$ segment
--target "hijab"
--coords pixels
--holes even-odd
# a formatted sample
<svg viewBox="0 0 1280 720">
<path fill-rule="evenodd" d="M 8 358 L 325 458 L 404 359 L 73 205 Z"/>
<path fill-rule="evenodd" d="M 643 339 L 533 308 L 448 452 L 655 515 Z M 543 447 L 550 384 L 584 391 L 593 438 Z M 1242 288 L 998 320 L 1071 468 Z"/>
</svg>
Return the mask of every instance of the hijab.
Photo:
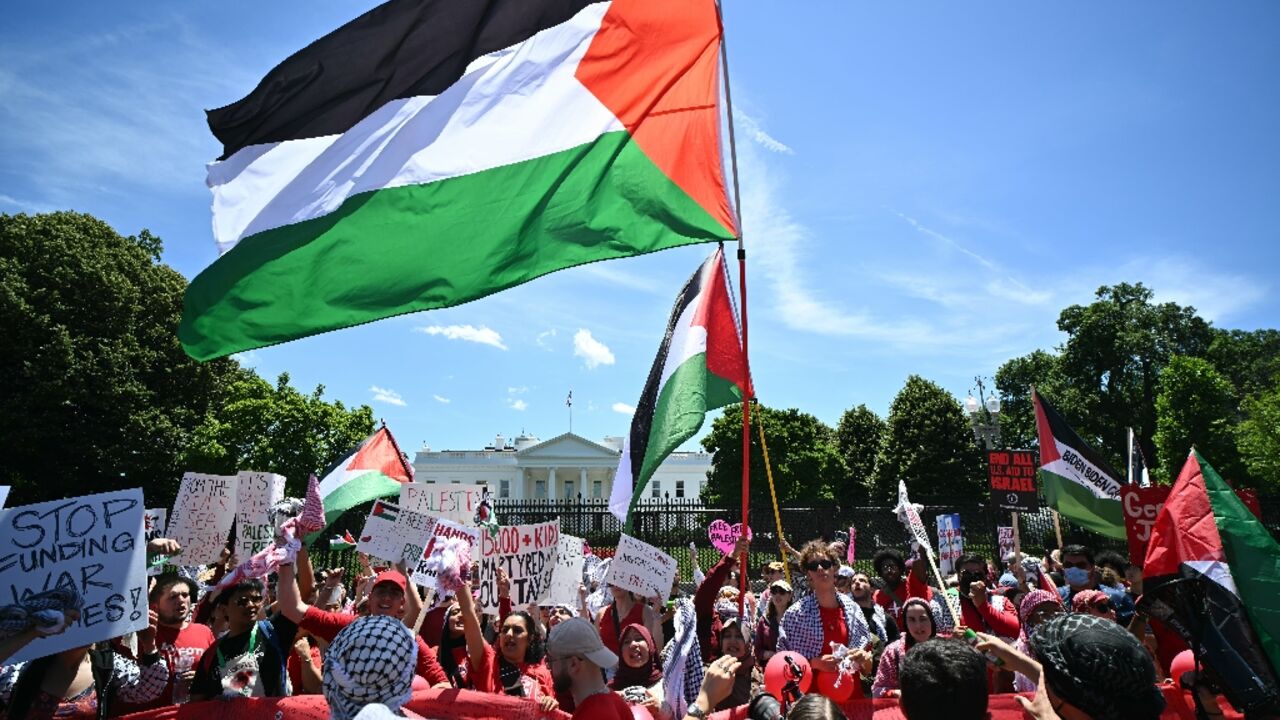
<svg viewBox="0 0 1280 720">
<path fill-rule="evenodd" d="M 619 660 L 613 680 L 609 683 L 609 687 L 614 690 L 621 690 L 633 686 L 640 686 L 648 688 L 661 681 L 663 676 L 658 664 L 658 659 L 655 649 L 655 643 L 649 630 L 642 624 L 634 623 L 626 626 L 621 633 L 621 646 L 619 654 Z M 638 632 L 646 644 L 649 650 L 649 658 L 647 664 L 639 668 L 634 668 L 627 664 L 622 656 L 626 651 L 627 642 L 625 638 L 630 630 Z"/>
</svg>

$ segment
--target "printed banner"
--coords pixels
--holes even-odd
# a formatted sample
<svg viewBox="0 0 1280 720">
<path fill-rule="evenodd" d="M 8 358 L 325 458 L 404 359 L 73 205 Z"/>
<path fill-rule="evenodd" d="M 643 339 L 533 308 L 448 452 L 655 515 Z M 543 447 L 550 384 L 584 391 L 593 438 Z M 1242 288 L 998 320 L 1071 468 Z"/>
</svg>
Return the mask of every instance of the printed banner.
<svg viewBox="0 0 1280 720">
<path fill-rule="evenodd" d="M 251 471 L 239 471 L 238 476 L 236 519 L 236 552 L 242 561 L 248 559 L 274 542 L 275 529 L 270 516 L 271 507 L 283 499 L 286 477 L 277 474 Z"/>
<path fill-rule="evenodd" d="M 510 578 L 512 604 L 514 608 L 523 608 L 529 604 L 542 602 L 549 593 L 559 540 L 559 519 L 531 525 L 500 526 L 495 534 L 482 527 L 480 539 L 479 602 L 481 612 L 498 612 L 497 571 L 500 566 Z"/>
<path fill-rule="evenodd" d="M 481 502 L 485 486 L 468 484 L 448 484 L 414 482 L 402 484 L 399 506 L 414 512 L 467 525 L 475 525 L 475 513 Z"/>
<path fill-rule="evenodd" d="M 407 563 L 415 563 L 422 555 L 423 549 L 435 519 L 415 512 L 404 510 L 392 503 L 376 499 L 358 540 L 357 549 L 371 556 L 393 563 L 403 560 Z"/>
<path fill-rule="evenodd" d="M 20 603 L 33 594 L 59 587 L 72 587 L 84 599 L 79 620 L 61 634 L 35 640 L 5 662 L 11 664 L 102 641 L 145 628 L 148 624 L 147 576 L 145 570 L 145 546 L 142 542 L 144 505 L 142 489 L 134 489 L 34 504 L 0 511 L 0 606 Z"/>
<path fill-rule="evenodd" d="M 955 572 L 958 559 L 963 553 L 963 541 L 960 514 L 944 514 L 936 516 L 939 553 L 939 570 L 945 575 Z"/>
<path fill-rule="evenodd" d="M 1025 450 L 1008 450 L 988 452 L 991 503 L 1003 509 L 1024 512 L 1035 512 L 1038 508 L 1038 494 L 1035 481 L 1037 469 L 1035 451 Z"/>
<path fill-rule="evenodd" d="M 1010 553 L 1014 552 L 1013 531 L 1013 526 L 997 526 L 997 533 L 999 560 L 1002 564 Z"/>
<path fill-rule="evenodd" d="M 541 601 L 541 605 L 568 605 L 576 609 L 579 605 L 578 592 L 582 582 L 585 563 L 584 542 L 582 538 L 566 535 L 560 535 L 555 564 L 552 574 L 550 591 L 547 597 Z"/>
<path fill-rule="evenodd" d="M 659 595 L 665 600 L 669 595 L 676 576 L 677 564 L 674 558 L 657 548 L 627 535 L 622 534 L 603 583 L 625 589 L 647 598 Z"/>
<path fill-rule="evenodd" d="M 178 542 L 183 550 L 177 561 L 184 566 L 210 564 L 218 561 L 234 524 L 238 481 L 237 476 L 209 475 L 189 472 L 184 474 L 168 524 L 168 537 Z"/>
<path fill-rule="evenodd" d="M 461 538 L 467 541 L 472 549 L 471 553 L 473 561 L 478 559 L 478 554 L 475 549 L 479 547 L 479 540 L 480 532 L 477 528 L 465 526 L 448 520 L 436 519 L 426 539 L 426 544 L 416 562 L 412 575 L 413 582 L 435 592 L 439 591 L 435 572 L 428 567 L 428 561 L 435 551 L 435 544 L 438 539 L 451 538 Z"/>
<path fill-rule="evenodd" d="M 1139 566 L 1145 563 L 1145 558 L 1150 539 L 1151 528 L 1173 486 L 1163 486 L 1141 487 L 1134 485 L 1124 485 L 1121 490 L 1120 496 L 1123 510 L 1130 561 Z M 1235 492 L 1255 516 L 1261 518 L 1260 506 L 1255 491 L 1251 489 L 1240 489 Z"/>
</svg>

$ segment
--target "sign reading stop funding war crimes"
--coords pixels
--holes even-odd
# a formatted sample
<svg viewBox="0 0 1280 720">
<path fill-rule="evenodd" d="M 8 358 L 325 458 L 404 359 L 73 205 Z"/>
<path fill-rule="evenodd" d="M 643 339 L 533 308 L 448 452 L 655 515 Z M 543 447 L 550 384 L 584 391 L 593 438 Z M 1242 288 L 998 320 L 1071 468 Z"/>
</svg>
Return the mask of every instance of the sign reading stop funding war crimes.
<svg viewBox="0 0 1280 720">
<path fill-rule="evenodd" d="M 555 565 L 552 575 L 550 591 L 540 603 L 544 605 L 558 605 L 562 604 L 577 608 L 579 604 L 578 590 L 582 582 L 585 557 L 583 539 L 568 535 L 560 535 Z"/>
<path fill-rule="evenodd" d="M 400 507 L 417 513 L 464 524 L 474 524 L 476 511 L 481 503 L 485 486 L 466 484 L 447 484 L 414 482 L 401 485 Z"/>
<path fill-rule="evenodd" d="M 470 547 L 473 561 L 478 559 L 478 552 L 480 533 L 479 529 L 462 525 L 448 520 L 436 519 L 427 537 L 425 546 L 416 561 L 412 575 L 413 582 L 435 592 L 439 592 L 435 570 L 428 566 L 432 564 L 428 562 L 436 551 L 436 545 L 438 541 L 449 538 L 459 538 L 465 540 Z"/>
<path fill-rule="evenodd" d="M 34 640 L 6 662 L 11 663 L 33 659 L 140 630 L 148 625 L 147 577 L 145 570 L 145 545 L 142 541 L 144 502 L 140 488 L 48 502 L 0 510 L 0 606 L 18 604 L 31 595 L 61 587 L 73 588 L 83 600 L 79 619 L 63 633 Z"/>
<path fill-rule="evenodd" d="M 236 550 L 240 559 L 247 559 L 274 542 L 275 529 L 271 519 L 270 511 L 273 505 L 283 499 L 286 477 L 277 474 L 251 471 L 239 471 L 238 476 L 236 523 Z"/>
<path fill-rule="evenodd" d="M 1000 508 L 1020 512 L 1035 512 L 1038 508 L 1038 494 L 1035 481 L 1037 469 L 1035 453 L 1029 450 L 1001 450 L 988 452 L 991 501 Z"/>
<path fill-rule="evenodd" d="M 963 541 L 960 514 L 944 514 L 936 516 L 939 552 L 939 570 L 944 574 L 949 574 L 956 571 L 956 564 L 959 558 L 963 553 Z"/>
<path fill-rule="evenodd" d="M 669 596 L 676 574 L 677 564 L 674 558 L 655 547 L 627 535 L 622 534 L 603 583 L 625 589 L 646 598 L 658 595 L 665 599 Z"/>
<path fill-rule="evenodd" d="M 382 500 L 376 499 L 357 542 L 357 549 L 371 556 L 395 563 L 403 560 L 407 563 L 414 563 L 420 558 L 434 519 L 422 514 L 402 509 L 398 505 Z"/>
<path fill-rule="evenodd" d="M 500 566 L 510 579 L 512 606 L 519 609 L 531 603 L 541 603 L 550 591 L 553 572 L 557 563 L 557 553 L 559 542 L 559 518 L 552 521 L 530 525 L 500 526 L 494 534 L 486 528 L 481 528 L 479 560 L 480 564 L 478 583 L 481 612 L 494 612 L 498 611 L 497 570 Z"/>
<path fill-rule="evenodd" d="M 217 562 L 224 548 L 235 519 L 238 480 L 237 476 L 208 475 L 188 472 L 183 476 L 173 509 L 169 516 L 168 537 L 178 542 L 182 548 L 179 562 L 184 565 L 199 565 Z"/>
</svg>

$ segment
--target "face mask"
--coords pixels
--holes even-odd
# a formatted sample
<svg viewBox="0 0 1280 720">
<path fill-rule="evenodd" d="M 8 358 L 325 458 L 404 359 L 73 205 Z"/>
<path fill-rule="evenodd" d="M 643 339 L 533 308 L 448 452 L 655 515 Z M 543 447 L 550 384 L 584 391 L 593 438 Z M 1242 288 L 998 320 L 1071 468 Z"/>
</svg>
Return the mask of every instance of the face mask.
<svg viewBox="0 0 1280 720">
<path fill-rule="evenodd" d="M 1090 574 L 1089 571 L 1080 568 L 1072 567 L 1065 568 L 1064 577 L 1067 583 L 1074 586 L 1084 585 L 1088 583 Z"/>
</svg>

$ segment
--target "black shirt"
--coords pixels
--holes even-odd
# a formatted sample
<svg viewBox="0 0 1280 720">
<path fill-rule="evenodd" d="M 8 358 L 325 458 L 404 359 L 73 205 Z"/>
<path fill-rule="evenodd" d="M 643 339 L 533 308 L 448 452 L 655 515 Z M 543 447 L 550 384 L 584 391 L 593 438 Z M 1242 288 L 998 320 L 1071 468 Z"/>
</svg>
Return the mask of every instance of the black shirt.
<svg viewBox="0 0 1280 720">
<path fill-rule="evenodd" d="M 297 625 L 280 613 L 270 619 L 258 621 L 257 643 L 255 653 L 263 686 L 267 697 L 281 697 L 286 695 L 281 670 L 286 662 L 297 631 Z M 219 658 L 220 650 L 223 663 L 247 652 L 252 630 L 234 636 L 226 635 L 205 651 L 198 662 L 190 693 L 212 699 L 223 695 Z M 268 624 L 273 628 L 278 648 L 269 640 L 262 627 Z"/>
</svg>

